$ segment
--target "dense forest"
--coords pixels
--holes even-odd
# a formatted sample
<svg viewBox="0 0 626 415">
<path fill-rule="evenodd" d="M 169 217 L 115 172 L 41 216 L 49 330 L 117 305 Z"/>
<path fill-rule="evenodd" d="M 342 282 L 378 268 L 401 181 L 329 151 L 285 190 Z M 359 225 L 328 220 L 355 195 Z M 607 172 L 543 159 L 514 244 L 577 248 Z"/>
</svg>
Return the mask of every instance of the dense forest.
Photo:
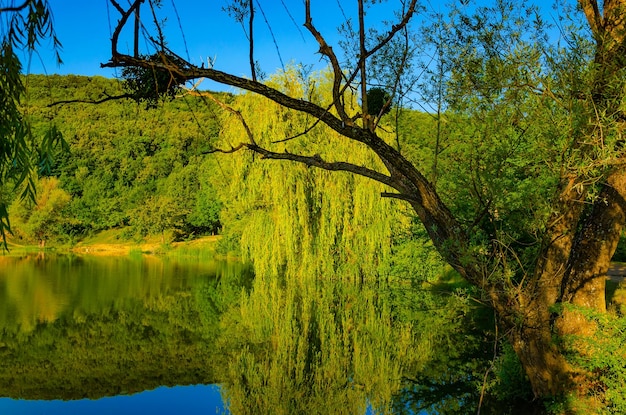
<svg viewBox="0 0 626 415">
<path fill-rule="evenodd" d="M 188 98 L 166 103 L 150 111 L 130 100 L 114 100 L 98 104 L 74 103 L 54 104 L 63 101 L 94 101 L 122 93 L 120 81 L 100 77 L 60 76 L 43 76 L 31 75 L 24 80 L 28 91 L 23 103 L 36 135 L 41 135 L 52 122 L 64 136 L 70 151 L 60 149 L 43 171 L 38 186 L 37 204 L 16 199 L 10 210 L 15 239 L 30 243 L 48 240 L 72 244 L 88 234 L 111 228 L 125 229 L 127 238 L 139 238 L 149 235 L 164 235 L 168 231 L 167 239 L 215 233 L 220 229 L 219 215 L 220 203 L 210 176 L 220 173 L 215 158 L 202 156 L 212 138 L 217 135 L 220 127 L 212 108 L 199 99 Z"/>
</svg>

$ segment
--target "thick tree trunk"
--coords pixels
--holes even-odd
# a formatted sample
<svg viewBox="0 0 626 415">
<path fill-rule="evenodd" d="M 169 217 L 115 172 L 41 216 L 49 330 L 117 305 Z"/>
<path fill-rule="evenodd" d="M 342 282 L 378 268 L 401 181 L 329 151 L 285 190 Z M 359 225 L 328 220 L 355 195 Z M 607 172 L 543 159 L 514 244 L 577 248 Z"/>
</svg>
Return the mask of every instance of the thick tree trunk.
<svg viewBox="0 0 626 415">
<path fill-rule="evenodd" d="M 512 307 L 495 304 L 495 308 L 504 316 L 503 325 L 509 334 L 509 340 L 519 358 L 531 384 L 535 396 L 539 398 L 575 393 L 580 401 L 590 405 L 597 403 L 594 397 L 587 393 L 591 384 L 590 374 L 580 370 L 569 364 L 564 357 L 563 343 L 553 341 L 568 336 L 592 336 L 597 328 L 577 311 L 564 308 L 558 316 L 552 313 L 553 306 L 570 304 L 601 312 L 606 311 L 605 292 L 606 275 L 626 218 L 626 171 L 616 170 L 609 177 L 594 205 L 587 214 L 581 214 L 582 199 L 564 189 L 559 222 L 554 224 L 551 244 L 547 245 L 535 271 L 535 278 L 517 298 L 518 312 L 506 318 L 506 312 Z M 577 412 L 571 407 L 572 414 Z"/>
<path fill-rule="evenodd" d="M 563 301 L 577 305 L 594 309 L 600 311 L 605 311 L 605 289 L 606 275 L 613 255 L 616 249 L 626 217 L 626 171 L 622 169 L 614 171 L 609 177 L 592 209 L 578 233 L 571 253 L 567 272 L 562 284 Z"/>
<path fill-rule="evenodd" d="M 535 327 L 526 326 L 510 330 L 508 339 L 520 360 L 531 385 L 535 398 L 542 398 L 561 395 L 571 387 L 572 375 L 570 368 L 562 354 L 554 344 L 549 326 L 540 325 Z"/>
</svg>

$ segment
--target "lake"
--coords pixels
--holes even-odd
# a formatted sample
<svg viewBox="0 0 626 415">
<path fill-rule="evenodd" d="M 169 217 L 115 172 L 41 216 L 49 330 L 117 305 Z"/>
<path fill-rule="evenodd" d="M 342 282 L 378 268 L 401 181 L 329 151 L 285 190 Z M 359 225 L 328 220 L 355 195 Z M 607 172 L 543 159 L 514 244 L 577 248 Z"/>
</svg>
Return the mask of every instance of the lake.
<svg viewBox="0 0 626 415">
<path fill-rule="evenodd" d="M 466 299 L 459 295 L 434 296 L 407 283 L 357 284 L 334 279 L 304 278 L 285 280 L 254 278 L 250 268 L 239 263 L 192 258 L 172 259 L 148 256 L 108 257 L 45 254 L 0 257 L 0 412 L 25 414 L 106 413 L 165 413 L 320 414 L 454 413 L 452 409 L 475 404 L 477 397 L 476 379 L 482 379 L 490 350 L 477 338 L 467 337 L 476 322 Z"/>
</svg>

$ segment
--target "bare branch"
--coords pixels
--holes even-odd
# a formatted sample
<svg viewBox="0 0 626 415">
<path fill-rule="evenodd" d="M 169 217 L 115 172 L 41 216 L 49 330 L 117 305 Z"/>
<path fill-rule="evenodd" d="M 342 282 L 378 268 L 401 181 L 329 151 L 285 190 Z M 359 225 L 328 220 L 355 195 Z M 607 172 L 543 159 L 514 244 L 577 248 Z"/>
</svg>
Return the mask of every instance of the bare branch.
<svg viewBox="0 0 626 415">
<path fill-rule="evenodd" d="M 119 4 L 116 0 L 110 0 L 111 4 L 117 9 L 119 13 L 123 15 L 125 12 L 125 11 Z"/>
<path fill-rule="evenodd" d="M 46 106 L 49 107 L 53 107 L 59 105 L 76 103 L 99 104 L 110 101 L 114 100 L 127 99 L 135 99 L 135 95 L 130 93 L 112 96 L 105 93 L 106 97 L 99 100 L 93 100 L 77 99 L 56 101 L 51 103 Z"/>
<path fill-rule="evenodd" d="M 110 0 L 113 5 L 120 13 L 122 15 L 112 35 L 111 41 L 112 51 L 112 56 L 118 55 L 117 47 L 119 39 L 120 34 L 122 29 L 126 24 L 131 14 L 132 14 L 139 9 L 139 5 L 146 0 L 134 0 L 134 1 L 126 12 L 117 2 L 116 0 Z"/>
<path fill-rule="evenodd" d="M 28 6 L 31 0 L 25 0 L 24 3 L 18 6 L 10 7 L 0 8 L 0 13 L 5 12 L 17 12 L 22 10 Z"/>
<path fill-rule="evenodd" d="M 364 128 L 371 128 L 367 102 L 367 83 L 366 60 L 364 57 L 366 56 L 365 31 L 364 16 L 364 9 L 363 0 L 358 0 L 358 9 L 359 31 L 359 40 L 360 56 L 358 68 L 359 68 L 361 76 L 361 91 L 362 109 L 363 115 L 362 119 Z"/>
<path fill-rule="evenodd" d="M 205 151 L 201 154 L 211 154 L 218 153 L 229 154 L 234 153 L 243 149 L 247 148 L 245 143 L 241 143 L 235 147 L 230 146 L 232 147 L 229 149 L 222 149 L 218 148 L 206 151 Z"/>
<path fill-rule="evenodd" d="M 303 131 L 295 135 L 287 137 L 283 139 L 272 141 L 272 144 L 281 143 L 287 142 L 307 134 L 311 131 L 320 123 L 320 119 L 316 119 L 316 120 L 310 127 L 306 127 Z"/>
<path fill-rule="evenodd" d="M 256 145 L 253 133 L 252 132 L 240 111 L 236 110 L 222 101 L 216 98 L 213 94 L 209 92 L 205 92 L 189 91 L 188 94 L 193 96 L 197 96 L 206 97 L 210 99 L 222 108 L 233 114 L 241 123 L 245 130 L 249 140 L 251 144 Z M 238 148 L 242 147 L 240 145 Z"/>
<path fill-rule="evenodd" d="M 366 59 L 374 54 L 392 40 L 396 34 L 398 32 L 407 26 L 412 17 L 416 10 L 417 0 L 412 0 L 406 12 L 403 16 L 401 20 L 398 24 L 392 26 L 392 28 L 384 39 L 381 40 L 377 45 L 367 52 L 365 56 L 360 59 Z"/>
<path fill-rule="evenodd" d="M 250 12 L 249 21 L 249 60 L 251 72 L 252 80 L 256 82 L 257 78 L 255 65 L 254 58 L 254 35 L 253 31 L 254 9 L 253 0 L 249 0 L 249 14 Z"/>
<path fill-rule="evenodd" d="M 333 98 L 333 102 L 341 120 L 351 123 L 352 122 L 345 111 L 344 105 L 342 99 L 343 93 L 346 87 L 344 87 L 342 91 L 341 84 L 342 80 L 344 77 L 343 71 L 338 59 L 331 46 L 329 46 L 325 39 L 313 24 L 311 15 L 310 0 L 306 0 L 305 4 L 306 14 L 304 26 L 313 35 L 320 47 L 319 53 L 327 57 L 329 60 L 334 75 L 332 92 Z"/>
<path fill-rule="evenodd" d="M 343 171 L 366 177 L 394 188 L 394 183 L 391 177 L 372 169 L 346 162 L 328 162 L 322 159 L 320 155 L 307 156 L 285 152 L 274 152 L 256 145 L 246 144 L 247 148 L 259 154 L 265 159 L 284 160 L 288 160 L 302 163 L 310 167 L 315 167 L 331 171 Z"/>
</svg>

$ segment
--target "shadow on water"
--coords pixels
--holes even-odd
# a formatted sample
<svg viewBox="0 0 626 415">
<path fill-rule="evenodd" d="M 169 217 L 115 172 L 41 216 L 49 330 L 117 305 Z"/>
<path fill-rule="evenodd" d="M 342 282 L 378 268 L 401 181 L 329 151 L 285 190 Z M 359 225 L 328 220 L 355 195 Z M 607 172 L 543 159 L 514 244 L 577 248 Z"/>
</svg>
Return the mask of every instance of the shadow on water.
<svg viewBox="0 0 626 415">
<path fill-rule="evenodd" d="M 493 339 L 485 327 L 493 323 L 491 317 L 461 294 L 450 291 L 443 295 L 403 284 L 355 284 L 338 280 L 307 278 L 280 281 L 252 276 L 250 268 L 241 264 L 192 259 L 49 256 L 42 258 L 28 256 L 0 259 L 0 396 L 32 400 L 76 400 L 128 395 L 165 386 L 219 384 L 225 406 L 234 414 L 368 414 L 475 413 L 486 369 L 491 366 Z M 490 409 L 486 401 L 481 413 L 507 413 L 511 408 Z M 502 386 L 490 384 L 492 392 Z"/>
</svg>

